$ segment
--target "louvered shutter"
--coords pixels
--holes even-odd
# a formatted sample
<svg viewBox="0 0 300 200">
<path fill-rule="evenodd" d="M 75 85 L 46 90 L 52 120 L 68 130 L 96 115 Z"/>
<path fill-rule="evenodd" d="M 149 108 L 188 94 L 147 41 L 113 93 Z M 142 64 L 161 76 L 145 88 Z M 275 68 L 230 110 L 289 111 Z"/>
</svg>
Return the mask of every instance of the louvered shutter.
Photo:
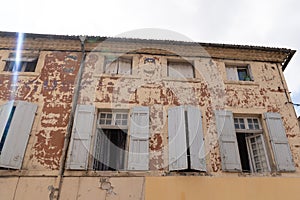
<svg viewBox="0 0 300 200">
<path fill-rule="evenodd" d="M 130 127 L 129 131 L 130 131 L 129 135 L 130 139 L 129 149 L 128 162 L 128 170 L 148 170 L 149 168 L 149 108 L 147 107 L 134 107 L 132 110 L 130 120 Z"/>
<path fill-rule="evenodd" d="M 178 170 L 187 169 L 188 165 L 187 166 L 186 135 L 185 116 L 184 112 L 184 108 L 183 106 L 179 106 L 177 107 L 169 108 L 168 111 L 168 130 L 169 138 L 168 136 L 169 146 L 169 170 Z"/>
<path fill-rule="evenodd" d="M 35 114 L 37 107 L 35 104 L 23 101 L 19 101 L 17 104 L 7 135 L 1 154 L 0 159 L 0 166 L 2 167 L 16 169 L 21 169 L 23 159 L 27 145 L 29 137 L 34 120 Z"/>
<path fill-rule="evenodd" d="M 278 172 L 279 171 L 295 171 L 294 163 L 292 157 L 291 151 L 289 145 L 286 135 L 284 127 L 281 119 L 281 115 L 279 113 L 275 113 L 267 112 L 269 113 L 264 113 L 268 130 L 275 159 Z"/>
<path fill-rule="evenodd" d="M 188 106 L 187 108 L 188 130 L 188 140 L 190 152 L 191 169 L 199 170 L 202 171 L 206 171 L 206 170 L 205 150 L 203 137 L 202 120 L 201 111 L 197 108 L 192 106 Z"/>
<path fill-rule="evenodd" d="M 74 121 L 71 139 L 68 156 L 67 164 L 67 168 L 69 169 L 73 169 L 82 170 L 87 169 L 88 163 L 88 158 L 90 146 L 91 137 L 93 129 L 94 115 L 95 111 L 95 107 L 91 105 L 77 105 Z"/>
<path fill-rule="evenodd" d="M 0 139 L 1 141 L 5 128 L 5 127 L 8 121 L 13 105 L 13 101 L 11 101 L 5 104 L 0 106 Z"/>
<path fill-rule="evenodd" d="M 215 111 L 216 121 L 217 130 L 219 139 L 221 157 L 222 165 L 222 170 L 225 171 L 241 171 L 241 165 L 238 147 L 235 130 L 234 126 L 233 115 L 231 111 L 227 111 L 223 110 L 224 111 Z"/>
</svg>

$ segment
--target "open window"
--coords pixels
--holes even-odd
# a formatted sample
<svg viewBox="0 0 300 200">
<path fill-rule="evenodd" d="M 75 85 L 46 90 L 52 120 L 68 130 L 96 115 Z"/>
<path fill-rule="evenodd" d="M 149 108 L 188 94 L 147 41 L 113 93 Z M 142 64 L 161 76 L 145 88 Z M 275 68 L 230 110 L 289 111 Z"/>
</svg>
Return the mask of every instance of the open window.
<svg viewBox="0 0 300 200">
<path fill-rule="evenodd" d="M 168 136 L 169 147 L 169 170 L 172 171 L 176 170 L 193 171 L 195 170 L 200 171 L 206 171 L 206 167 L 204 145 L 202 125 L 202 119 L 200 110 L 198 108 L 191 106 L 178 106 L 176 107 L 169 108 L 168 113 L 168 131 L 169 137 Z"/>
<path fill-rule="evenodd" d="M 22 101 L 12 101 L 0 106 L 0 167 L 4 168 L 17 169 L 21 169 L 22 163 L 26 148 L 29 137 L 33 123 L 37 106 L 31 103 Z"/>
<path fill-rule="evenodd" d="M 67 168 L 75 170 L 84 170 L 88 168 L 89 165 L 92 170 L 108 171 L 131 170 L 148 170 L 149 166 L 149 108 L 141 106 L 134 107 L 130 110 L 99 109 L 95 116 L 96 111 L 95 107 L 91 105 L 77 105 L 68 156 L 67 163 Z M 94 130 L 94 120 L 96 123 L 96 127 Z M 92 136 L 94 136 L 94 142 L 91 141 Z M 92 162 L 89 164 L 90 156 Z M 93 119 L 97 116 L 95 120 Z"/>
<path fill-rule="evenodd" d="M 194 78 L 195 76 L 194 68 L 193 64 L 185 60 L 168 60 L 167 67 L 167 72 L 169 77 L 178 78 Z"/>
<path fill-rule="evenodd" d="M 6 62 L 4 69 L 4 71 L 15 72 L 35 72 L 36 67 L 38 59 L 38 54 L 21 54 L 21 56 L 19 59 L 15 53 L 11 53 L 9 56 L 9 58 L 5 60 Z"/>
<path fill-rule="evenodd" d="M 240 81 L 252 81 L 254 80 L 252 74 L 251 75 L 251 70 L 249 65 L 226 65 L 226 70 L 227 80 Z"/>
<path fill-rule="evenodd" d="M 93 162 L 93 170 L 99 170 L 103 171 L 108 170 L 112 171 L 119 170 L 124 170 L 125 157 L 127 150 L 126 146 L 128 139 L 128 111 L 114 111 L 116 110 L 108 111 L 100 111 L 97 120 L 97 125 L 95 146 Z"/>
<path fill-rule="evenodd" d="M 233 117 L 233 112 L 226 110 L 218 110 L 220 111 L 215 111 L 217 130 L 219 138 L 220 149 L 222 165 L 222 170 L 225 171 L 237 172 L 241 171 L 258 173 L 271 171 L 269 163 L 270 158 L 267 156 L 264 138 L 264 134 L 269 134 L 271 140 L 270 141 L 275 160 L 276 167 L 277 171 L 295 171 L 294 163 L 281 118 L 279 113 L 264 113 L 265 118 L 268 131 L 262 129 L 260 118 L 252 117 Z"/>
<path fill-rule="evenodd" d="M 106 56 L 105 58 L 104 69 L 104 73 L 111 74 L 124 74 L 128 75 L 132 74 L 132 57 L 122 57 L 124 56 L 118 57 L 110 56 Z"/>
<path fill-rule="evenodd" d="M 263 136 L 263 130 L 262 130 L 259 118 L 246 118 L 236 117 L 234 119 L 235 131 L 236 133 L 239 152 L 241 163 L 243 173 L 244 172 L 266 172 L 270 171 L 269 161 L 268 160 L 264 141 Z"/>
</svg>

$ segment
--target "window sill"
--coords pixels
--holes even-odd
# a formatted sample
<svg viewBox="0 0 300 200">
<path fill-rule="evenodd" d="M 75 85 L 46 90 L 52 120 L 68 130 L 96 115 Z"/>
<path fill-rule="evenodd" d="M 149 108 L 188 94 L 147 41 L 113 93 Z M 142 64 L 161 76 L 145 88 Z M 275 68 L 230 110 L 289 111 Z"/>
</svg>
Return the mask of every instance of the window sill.
<svg viewBox="0 0 300 200">
<path fill-rule="evenodd" d="M 39 75 L 39 73 L 35 72 L 10 72 L 2 71 L 1 73 L 0 71 L 0 75 L 9 76 L 24 76 L 35 77 Z"/>
<path fill-rule="evenodd" d="M 95 74 L 97 75 L 93 75 L 93 77 L 98 78 L 115 78 L 122 79 L 120 78 L 125 79 L 141 79 L 141 78 L 134 75 L 127 75 L 121 74 L 123 75 L 119 74 Z"/>
<path fill-rule="evenodd" d="M 167 77 L 163 77 L 162 79 L 163 81 L 182 82 L 192 82 L 197 83 L 201 82 L 201 79 L 197 78 L 179 78 Z"/>
<path fill-rule="evenodd" d="M 227 80 L 223 82 L 226 84 L 241 85 L 248 85 L 259 86 L 259 84 L 253 81 L 237 81 Z"/>
</svg>

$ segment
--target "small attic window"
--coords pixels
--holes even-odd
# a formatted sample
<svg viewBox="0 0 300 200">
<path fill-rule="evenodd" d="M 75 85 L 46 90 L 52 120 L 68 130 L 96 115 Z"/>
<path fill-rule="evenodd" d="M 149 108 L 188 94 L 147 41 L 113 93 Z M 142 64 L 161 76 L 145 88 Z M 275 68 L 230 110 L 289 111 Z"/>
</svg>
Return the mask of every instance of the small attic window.
<svg viewBox="0 0 300 200">
<path fill-rule="evenodd" d="M 104 73 L 111 74 L 123 74 L 130 75 L 132 72 L 132 57 L 117 57 L 119 58 L 107 56 L 105 58 L 104 69 Z"/>
<path fill-rule="evenodd" d="M 190 62 L 183 60 L 168 60 L 168 65 L 167 63 L 168 71 L 168 75 L 169 77 L 178 78 L 193 78 L 195 77 L 194 72 L 194 66 Z"/>
<path fill-rule="evenodd" d="M 251 70 L 249 65 L 226 65 L 226 70 L 227 80 L 240 81 L 253 81 L 253 77 L 251 73 Z"/>
<path fill-rule="evenodd" d="M 36 67 L 38 60 L 38 54 L 22 54 L 20 59 L 17 61 L 15 53 L 11 53 L 9 56 L 9 58 L 5 60 L 6 62 L 4 69 L 4 71 L 13 72 L 35 72 Z"/>
</svg>

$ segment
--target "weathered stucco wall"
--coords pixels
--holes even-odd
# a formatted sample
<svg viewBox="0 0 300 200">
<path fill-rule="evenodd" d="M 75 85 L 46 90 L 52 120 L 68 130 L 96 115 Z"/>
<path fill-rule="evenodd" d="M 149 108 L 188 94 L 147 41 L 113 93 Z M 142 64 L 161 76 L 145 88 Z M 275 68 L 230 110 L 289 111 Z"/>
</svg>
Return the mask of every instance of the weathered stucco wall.
<svg viewBox="0 0 300 200">
<path fill-rule="evenodd" d="M 296 188 L 300 183 L 300 132 L 296 116 L 285 90 L 287 85 L 280 77 L 282 73 L 278 62 L 284 57 L 284 53 L 272 53 L 261 50 L 255 51 L 207 47 L 205 51 L 187 46 L 169 48 L 173 45 L 147 44 L 148 49 L 137 43 L 132 44 L 121 42 L 106 42 L 102 44 L 87 42 L 86 46 L 87 52 L 78 103 L 94 105 L 98 108 L 112 108 L 129 109 L 137 105 L 148 106 L 150 110 L 150 172 L 112 172 L 76 171 L 66 170 L 62 180 L 61 199 L 193 199 L 197 198 L 218 199 L 279 199 L 297 199 Z M 57 187 L 59 182 L 57 177 L 70 113 L 75 81 L 81 60 L 80 41 L 62 39 L 53 41 L 46 38 L 27 40 L 23 47 L 26 51 L 40 54 L 36 72 L 32 73 L 19 73 L 15 80 L 10 72 L 2 72 L 5 65 L 5 60 L 15 46 L 14 40 L 0 38 L 0 105 L 11 99 L 37 103 L 38 108 L 21 170 L 0 170 L 0 198 L 9 199 L 51 199 L 51 186 Z M 296 173 L 256 174 L 225 173 L 221 172 L 221 161 L 214 114 L 215 109 L 227 109 L 241 115 L 250 113 L 262 117 L 262 112 L 279 112 L 282 116 L 296 166 Z M 194 105 L 201 109 L 206 153 L 207 173 L 168 173 L 168 133 L 167 114 L 168 108 L 180 105 Z M 113 51 L 133 57 L 132 75 L 117 75 L 103 74 L 104 55 L 116 55 Z M 175 79 L 167 76 L 167 60 L 177 58 L 176 54 L 182 50 L 185 59 L 192 61 L 195 67 L 195 79 Z M 226 80 L 225 63 L 249 64 L 254 78 L 251 82 L 235 82 Z M 145 58 L 153 58 L 156 64 L 144 63 Z M 262 118 L 262 127 L 266 130 L 266 124 Z M 212 59 L 204 55 L 212 55 Z M 272 147 L 268 146 L 270 152 Z"/>
<path fill-rule="evenodd" d="M 218 138 L 215 125 L 214 110 L 219 108 L 232 110 L 236 114 L 253 114 L 260 117 L 264 128 L 266 130 L 265 124 L 261 114 L 265 112 L 278 112 L 283 116 L 284 124 L 297 168 L 299 169 L 300 138 L 298 125 L 292 105 L 287 103 L 289 100 L 285 92 L 286 84 L 281 78 L 282 74 L 280 67 L 275 63 L 243 61 L 222 60 L 206 58 L 189 57 L 188 60 L 193 60 L 195 68 L 195 79 L 187 79 L 183 78 L 179 79 L 171 78 L 167 76 L 167 59 L 176 58 L 172 56 L 162 56 L 139 54 L 128 54 L 128 56 L 133 56 L 133 67 L 131 75 L 113 75 L 103 74 L 103 66 L 105 53 L 92 52 L 87 55 L 85 68 L 79 102 L 81 104 L 93 104 L 98 108 L 115 108 L 128 109 L 136 105 L 149 106 L 150 110 L 150 170 L 168 170 L 168 154 L 167 111 L 169 107 L 181 105 L 193 105 L 199 107 L 202 112 L 205 142 L 207 154 L 206 158 L 208 169 L 208 173 L 217 173 L 221 176 L 221 160 L 219 152 Z M 254 81 L 245 82 L 227 81 L 225 67 L 225 63 L 250 64 Z M 145 58 L 154 58 L 155 64 L 144 63 Z M 268 149 L 271 150 L 270 145 Z"/>
<path fill-rule="evenodd" d="M 0 68 L 0 102 L 3 103 L 10 100 L 23 100 L 37 104 L 38 108 L 31 134 L 26 151 L 22 169 L 31 170 L 58 170 L 61 157 L 67 125 L 69 121 L 69 116 L 73 94 L 75 78 L 80 64 L 81 57 L 81 53 L 71 52 L 40 51 L 36 72 L 22 72 L 14 75 L 10 72 L 2 72 L 5 65 L 5 61 L 1 61 Z M 6 59 L 11 51 L 7 50 L 0 50 L 1 59 Z M 1 169 L 0 173 L 4 172 Z"/>
</svg>

